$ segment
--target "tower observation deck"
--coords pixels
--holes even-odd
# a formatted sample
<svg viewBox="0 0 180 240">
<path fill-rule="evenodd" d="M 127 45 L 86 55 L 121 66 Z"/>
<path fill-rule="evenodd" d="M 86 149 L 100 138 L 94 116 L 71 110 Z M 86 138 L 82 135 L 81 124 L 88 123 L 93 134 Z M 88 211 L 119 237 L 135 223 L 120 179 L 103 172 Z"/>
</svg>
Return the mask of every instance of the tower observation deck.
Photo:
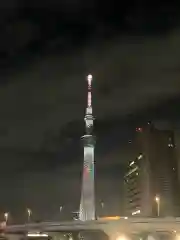
<svg viewBox="0 0 180 240">
<path fill-rule="evenodd" d="M 85 124 L 86 134 L 82 137 L 84 145 L 84 161 L 83 170 L 82 181 L 81 198 L 80 205 L 79 218 L 82 222 L 83 221 L 95 220 L 95 200 L 94 179 L 94 153 L 95 139 L 93 135 L 92 136 L 94 118 L 92 112 L 92 75 L 88 75 L 87 77 L 88 87 L 87 106 L 84 121 L 85 119 Z"/>
</svg>

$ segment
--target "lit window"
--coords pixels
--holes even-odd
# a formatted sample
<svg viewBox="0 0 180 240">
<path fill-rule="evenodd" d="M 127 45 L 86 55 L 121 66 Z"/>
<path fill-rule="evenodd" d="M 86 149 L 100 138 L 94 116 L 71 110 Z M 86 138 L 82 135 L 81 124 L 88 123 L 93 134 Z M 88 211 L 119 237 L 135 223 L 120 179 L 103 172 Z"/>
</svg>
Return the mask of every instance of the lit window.
<svg viewBox="0 0 180 240">
<path fill-rule="evenodd" d="M 175 146 L 173 144 L 169 143 L 168 146 L 169 148 L 173 148 Z"/>
<path fill-rule="evenodd" d="M 129 166 L 131 166 L 136 162 L 132 161 Z"/>
<path fill-rule="evenodd" d="M 133 212 L 132 211 L 132 215 L 140 214 L 140 210 L 138 210 Z"/>
<path fill-rule="evenodd" d="M 130 176 L 132 174 L 138 170 L 138 169 L 137 165 L 136 167 L 130 170 L 126 175 L 126 177 Z"/>
</svg>

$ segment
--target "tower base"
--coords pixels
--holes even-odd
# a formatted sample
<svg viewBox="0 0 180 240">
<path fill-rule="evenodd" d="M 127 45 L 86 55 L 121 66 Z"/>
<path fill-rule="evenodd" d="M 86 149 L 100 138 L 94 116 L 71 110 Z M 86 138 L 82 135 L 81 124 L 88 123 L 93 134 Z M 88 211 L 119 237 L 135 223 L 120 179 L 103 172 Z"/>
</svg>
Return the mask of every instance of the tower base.
<svg viewBox="0 0 180 240">
<path fill-rule="evenodd" d="M 82 184 L 81 199 L 80 206 L 79 219 L 82 221 L 88 221 L 95 220 L 95 205 L 94 176 L 94 137 L 91 135 L 86 135 L 83 137 L 84 143 L 84 160 L 83 175 Z"/>
</svg>

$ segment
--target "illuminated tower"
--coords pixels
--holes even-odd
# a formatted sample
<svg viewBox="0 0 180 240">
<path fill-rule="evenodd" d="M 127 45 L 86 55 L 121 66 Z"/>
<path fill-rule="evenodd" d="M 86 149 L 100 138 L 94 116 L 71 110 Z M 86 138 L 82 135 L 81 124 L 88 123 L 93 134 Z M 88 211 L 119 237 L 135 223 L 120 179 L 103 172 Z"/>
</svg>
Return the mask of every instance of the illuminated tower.
<svg viewBox="0 0 180 240">
<path fill-rule="evenodd" d="M 81 194 L 80 210 L 79 214 L 79 218 L 82 222 L 83 221 L 95 220 L 95 206 L 94 175 L 94 152 L 95 140 L 93 134 L 92 136 L 93 124 L 94 118 L 92 112 L 92 94 L 91 90 L 92 90 L 91 86 L 92 80 L 92 75 L 88 75 L 87 77 L 88 85 L 88 95 L 86 112 L 84 120 L 85 120 L 86 134 L 82 137 L 84 144 L 84 160 L 82 185 Z"/>
</svg>

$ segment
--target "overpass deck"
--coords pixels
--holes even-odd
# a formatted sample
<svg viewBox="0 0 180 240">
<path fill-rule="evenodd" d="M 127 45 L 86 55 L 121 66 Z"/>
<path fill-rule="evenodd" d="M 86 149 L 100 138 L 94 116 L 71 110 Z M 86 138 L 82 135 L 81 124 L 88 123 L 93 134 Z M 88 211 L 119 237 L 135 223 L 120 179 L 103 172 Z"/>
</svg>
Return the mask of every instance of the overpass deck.
<svg viewBox="0 0 180 240">
<path fill-rule="evenodd" d="M 52 232 L 65 231 L 78 230 L 82 231 L 83 230 L 100 230 L 104 231 L 108 234 L 112 234 L 118 231 L 129 232 L 129 231 L 133 232 L 144 231 L 173 231 L 180 232 L 180 218 L 170 218 L 166 219 L 162 218 L 127 218 L 129 219 L 111 220 L 108 221 L 104 220 L 99 220 L 84 222 L 80 221 L 62 222 L 48 222 L 34 223 L 18 225 L 10 225 L 5 227 L 4 230 L 5 233 L 26 233 L 29 231 Z"/>
</svg>

